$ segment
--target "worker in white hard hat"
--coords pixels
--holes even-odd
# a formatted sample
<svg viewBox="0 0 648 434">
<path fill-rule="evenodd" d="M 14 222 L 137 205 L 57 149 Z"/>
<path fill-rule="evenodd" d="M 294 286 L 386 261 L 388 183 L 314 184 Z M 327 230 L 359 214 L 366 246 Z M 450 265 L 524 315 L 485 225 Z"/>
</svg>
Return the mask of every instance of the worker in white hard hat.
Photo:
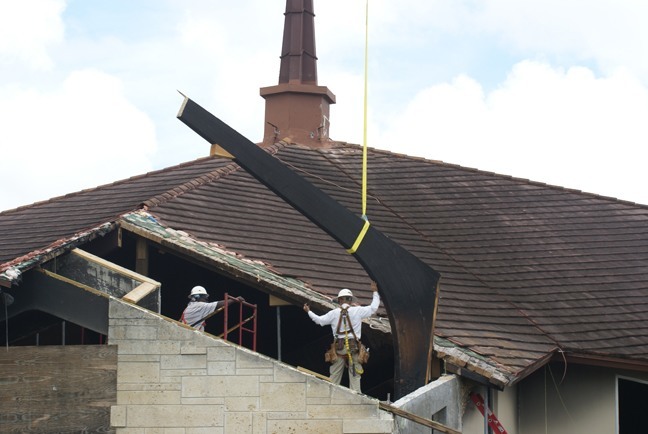
<svg viewBox="0 0 648 434">
<path fill-rule="evenodd" d="M 340 290 L 338 294 L 338 307 L 321 316 L 314 314 L 310 309 L 308 304 L 304 304 L 303 310 L 308 313 L 312 321 L 321 326 L 330 325 L 332 329 L 334 341 L 330 352 L 327 352 L 327 360 L 331 361 L 330 372 L 330 378 L 333 383 L 340 384 L 346 365 L 349 375 L 349 387 L 357 392 L 361 392 L 360 379 L 364 369 L 358 357 L 363 358 L 360 353 L 364 351 L 364 347 L 360 341 L 362 320 L 371 316 L 378 310 L 380 299 L 376 283 L 372 281 L 371 288 L 373 292 L 371 305 L 365 306 L 352 305 L 354 297 L 352 291 L 346 288 Z"/>
<path fill-rule="evenodd" d="M 204 330 L 206 323 L 205 319 L 218 309 L 226 305 L 224 300 L 213 302 L 208 301 L 209 295 L 203 286 L 194 286 L 189 295 L 190 300 L 181 317 L 181 322 L 182 322 L 202 331 Z M 237 300 L 244 301 L 243 297 L 237 297 L 234 299 L 228 299 L 228 304 L 235 302 Z"/>
</svg>

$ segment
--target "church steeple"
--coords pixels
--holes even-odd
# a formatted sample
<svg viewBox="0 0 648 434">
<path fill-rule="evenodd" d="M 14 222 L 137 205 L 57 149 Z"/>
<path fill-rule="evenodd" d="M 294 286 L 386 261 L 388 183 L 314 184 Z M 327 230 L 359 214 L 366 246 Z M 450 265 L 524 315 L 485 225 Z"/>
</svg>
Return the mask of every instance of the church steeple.
<svg viewBox="0 0 648 434">
<path fill-rule="evenodd" d="M 335 103 L 335 96 L 326 86 L 317 86 L 317 61 L 315 41 L 313 0 L 287 0 L 286 5 L 283 41 L 278 85 L 261 88 L 260 94 L 266 100 L 264 138 L 264 144 L 272 143 L 277 140 L 287 139 L 291 141 L 312 146 L 326 146 L 329 142 L 329 105 Z"/>
<path fill-rule="evenodd" d="M 317 84 L 317 62 L 315 41 L 313 5 L 312 0 L 288 0 L 286 7 L 281 61 L 279 79 L 279 83 Z"/>
</svg>

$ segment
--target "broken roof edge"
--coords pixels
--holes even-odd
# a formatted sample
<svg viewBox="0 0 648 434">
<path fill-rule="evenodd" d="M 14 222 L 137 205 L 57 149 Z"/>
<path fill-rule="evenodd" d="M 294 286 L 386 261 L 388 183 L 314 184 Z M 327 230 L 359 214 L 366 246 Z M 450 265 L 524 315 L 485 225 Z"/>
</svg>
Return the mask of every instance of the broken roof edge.
<svg viewBox="0 0 648 434">
<path fill-rule="evenodd" d="M 225 272 L 233 278 L 250 283 L 259 288 L 263 288 L 279 298 L 284 298 L 300 305 L 305 299 L 321 308 L 333 309 L 337 305 L 331 298 L 312 289 L 307 283 L 295 278 L 281 276 L 271 266 L 260 261 L 249 259 L 215 244 L 197 240 L 187 233 L 164 226 L 149 212 L 142 210 L 125 214 L 118 222 L 122 229 L 143 237 L 162 246 Z M 440 358 L 486 378 L 495 386 L 502 387 L 510 385 L 516 380 L 515 376 L 486 358 L 454 344 L 440 336 L 435 336 L 435 350 Z M 371 329 L 384 333 L 391 333 L 391 327 L 386 317 L 373 317 L 364 321 Z"/>
<path fill-rule="evenodd" d="M 338 305 L 333 299 L 310 288 L 306 282 L 290 277 L 281 276 L 269 265 L 261 261 L 246 258 L 236 252 L 230 251 L 218 245 L 197 240 L 187 233 L 164 226 L 149 212 L 142 210 L 125 214 L 118 223 L 122 229 L 138 235 L 169 249 L 188 256 L 203 263 L 208 264 L 228 273 L 231 277 L 254 285 L 272 291 L 272 295 L 300 304 L 306 299 L 321 308 L 332 309 Z M 391 328 L 385 317 L 373 317 L 363 321 L 372 329 L 384 333 L 391 333 Z"/>
<path fill-rule="evenodd" d="M 57 240 L 42 248 L 28 253 L 13 260 L 0 265 L 0 286 L 9 287 L 20 282 L 23 273 L 41 264 L 72 250 L 77 247 L 114 230 L 116 226 L 114 222 L 109 221 L 77 233 L 67 238 Z"/>
<path fill-rule="evenodd" d="M 447 367 L 448 364 L 455 366 L 455 373 L 461 376 L 465 376 L 469 378 L 473 377 L 470 373 L 482 378 L 483 382 L 487 382 L 501 389 L 512 385 L 519 380 L 518 376 L 496 364 L 486 357 L 455 344 L 446 338 L 435 335 L 434 340 L 434 348 L 439 358 L 443 360 Z"/>
<path fill-rule="evenodd" d="M 233 278 L 251 283 L 258 287 L 260 282 L 266 285 L 259 285 L 267 289 L 272 288 L 281 293 L 272 294 L 281 297 L 281 295 L 295 302 L 301 302 L 306 294 L 311 301 L 326 306 L 333 306 L 330 298 L 310 288 L 307 283 L 294 278 L 278 275 L 269 265 L 257 260 L 250 259 L 216 244 L 197 240 L 188 233 L 165 226 L 152 214 L 143 210 L 124 214 L 118 223 L 122 229 L 126 230 L 193 259 L 216 268 L 227 273 Z"/>
</svg>

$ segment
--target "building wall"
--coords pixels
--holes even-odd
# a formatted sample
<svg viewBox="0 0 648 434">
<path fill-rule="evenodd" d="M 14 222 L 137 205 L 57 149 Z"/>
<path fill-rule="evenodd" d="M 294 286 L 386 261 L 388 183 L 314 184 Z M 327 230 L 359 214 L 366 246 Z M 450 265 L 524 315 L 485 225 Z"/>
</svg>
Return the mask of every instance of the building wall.
<svg viewBox="0 0 648 434">
<path fill-rule="evenodd" d="M 118 347 L 117 404 L 111 408 L 111 423 L 117 434 L 224 434 L 319 433 L 334 434 L 357 433 L 393 433 L 394 423 L 392 415 L 379 409 L 379 401 L 328 382 L 267 357 L 193 329 L 144 309 L 113 299 L 110 304 L 109 343 Z"/>
<path fill-rule="evenodd" d="M 513 386 L 502 391 L 491 389 L 493 402 L 489 403 L 497 419 L 508 434 L 519 434 L 517 423 L 518 419 L 517 394 L 517 387 Z M 465 406 L 462 421 L 462 434 L 485 434 L 484 417 L 467 394 L 463 401 Z M 470 390 L 477 393 L 485 398 L 487 393 L 486 387 L 480 386 Z"/>
<path fill-rule="evenodd" d="M 461 387 L 460 380 L 454 375 L 445 375 L 397 401 L 393 405 L 424 418 L 433 420 L 461 432 L 462 417 L 461 400 Z M 410 434 L 428 434 L 432 431 L 427 427 L 405 418 L 397 417 L 398 432 Z"/>
<path fill-rule="evenodd" d="M 520 413 L 520 434 L 544 434 L 548 432 L 555 434 L 587 433 L 592 434 L 609 434 L 617 432 L 617 414 L 616 381 L 617 375 L 626 375 L 632 378 L 637 378 L 637 374 L 598 367 L 578 365 L 566 365 L 553 364 L 538 371 L 518 385 Z M 644 379 L 648 379 L 646 374 L 640 374 Z"/>
<path fill-rule="evenodd" d="M 510 434 L 514 434 L 519 432 L 518 427 L 518 418 L 517 395 L 517 386 L 506 387 L 503 391 L 495 391 L 493 392 L 495 403 L 494 408 L 496 416 L 502 425 L 507 431 Z"/>
</svg>

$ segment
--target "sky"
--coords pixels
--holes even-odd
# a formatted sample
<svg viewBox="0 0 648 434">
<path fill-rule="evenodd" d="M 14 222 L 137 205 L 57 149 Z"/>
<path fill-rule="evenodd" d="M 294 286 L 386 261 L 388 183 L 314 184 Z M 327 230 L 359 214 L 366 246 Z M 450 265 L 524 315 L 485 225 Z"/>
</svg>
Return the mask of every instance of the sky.
<svg viewBox="0 0 648 434">
<path fill-rule="evenodd" d="M 647 145 L 648 126 L 648 0 L 369 0 L 367 145 L 371 147 L 512 176 L 648 205 Z M 0 0 L 0 210 L 6 210 L 207 156 L 210 146 L 176 118 L 184 93 L 252 140 L 262 141 L 264 104 L 258 89 L 277 84 L 285 7 L 285 0 L 20 0 Z M 314 0 L 319 83 L 334 92 L 338 102 L 331 107 L 331 139 L 362 144 L 366 0 Z"/>
</svg>

